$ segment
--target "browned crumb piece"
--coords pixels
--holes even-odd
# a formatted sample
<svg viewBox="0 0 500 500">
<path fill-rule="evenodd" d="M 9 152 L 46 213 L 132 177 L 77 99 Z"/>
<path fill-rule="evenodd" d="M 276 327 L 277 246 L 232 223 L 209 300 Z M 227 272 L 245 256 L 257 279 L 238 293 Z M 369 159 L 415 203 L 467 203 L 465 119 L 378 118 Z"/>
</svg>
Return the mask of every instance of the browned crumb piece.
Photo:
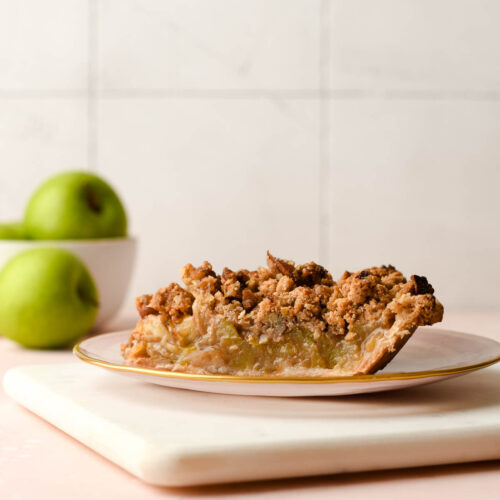
<svg viewBox="0 0 500 500">
<path fill-rule="evenodd" d="M 171 321 L 177 321 L 188 315 L 192 314 L 192 307 L 194 300 L 193 295 L 181 287 L 176 283 L 171 283 L 168 287 L 160 288 L 155 295 L 142 295 L 136 299 L 136 306 L 140 316 L 142 318 L 150 314 L 162 316 L 166 322 Z"/>
<path fill-rule="evenodd" d="M 346 334 L 350 326 L 356 322 L 368 322 L 383 317 L 383 327 L 389 328 L 394 321 L 396 312 L 401 312 L 403 303 L 413 311 L 407 318 L 408 324 L 417 321 L 419 325 L 432 324 L 442 320 L 443 307 L 438 303 L 433 295 L 433 290 L 425 278 L 412 276 L 408 283 L 403 275 L 392 266 L 383 266 L 378 268 L 370 268 L 353 274 L 346 272 L 336 285 L 328 302 L 325 317 L 328 324 L 332 326 L 341 334 Z"/>
<path fill-rule="evenodd" d="M 138 312 L 141 318 L 145 317 L 151 314 L 157 314 L 157 312 L 152 308 L 148 306 L 152 299 L 152 295 L 148 294 L 140 296 L 135 299 L 135 304 Z"/>
</svg>

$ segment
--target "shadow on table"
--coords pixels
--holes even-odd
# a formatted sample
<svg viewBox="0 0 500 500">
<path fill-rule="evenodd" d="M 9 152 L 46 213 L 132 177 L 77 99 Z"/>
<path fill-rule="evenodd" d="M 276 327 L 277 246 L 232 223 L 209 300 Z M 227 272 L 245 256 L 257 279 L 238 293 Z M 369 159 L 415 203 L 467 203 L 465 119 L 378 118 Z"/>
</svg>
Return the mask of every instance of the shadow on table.
<svg viewBox="0 0 500 500">
<path fill-rule="evenodd" d="M 144 407 L 166 408 L 199 413 L 248 416 L 258 416 L 283 419 L 288 418 L 368 418 L 439 414 L 476 409 L 500 403 L 500 371 L 492 369 L 486 369 L 481 371 L 434 384 L 389 392 L 337 397 L 282 398 L 245 396 L 232 396 L 168 388 L 135 381 L 119 376 L 107 377 L 102 380 L 103 389 L 110 391 L 118 398 L 130 399 Z M 141 385 L 140 390 L 131 390 L 131 385 Z"/>
<path fill-rule="evenodd" d="M 395 484 L 406 481 L 431 479 L 437 476 L 443 477 L 464 474 L 471 474 L 485 472 L 500 472 L 500 461 L 492 461 L 463 464 L 432 466 L 416 468 L 380 471 L 349 473 L 334 475 L 292 479 L 285 479 L 247 483 L 203 486 L 204 487 L 174 488 L 150 487 L 159 492 L 164 491 L 166 496 L 174 494 L 179 497 L 188 498 L 243 498 L 247 496 L 253 496 L 260 495 L 264 498 L 273 493 L 279 494 L 280 490 L 286 490 L 286 496 L 282 498 L 290 498 L 300 495 L 301 491 L 310 495 L 314 494 L 314 490 L 331 488 L 331 498 L 336 498 L 335 488 L 352 486 L 356 485 L 388 483 Z"/>
</svg>

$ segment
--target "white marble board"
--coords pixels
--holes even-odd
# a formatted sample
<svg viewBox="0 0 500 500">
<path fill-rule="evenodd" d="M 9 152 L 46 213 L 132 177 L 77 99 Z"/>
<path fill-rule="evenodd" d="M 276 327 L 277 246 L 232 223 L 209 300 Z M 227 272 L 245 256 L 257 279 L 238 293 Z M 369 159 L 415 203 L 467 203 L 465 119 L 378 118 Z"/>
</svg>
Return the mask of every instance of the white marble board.
<svg viewBox="0 0 500 500">
<path fill-rule="evenodd" d="M 496 459 L 500 459 L 500 364 L 465 376 L 436 384 L 394 392 L 331 398 L 269 398 L 221 395 L 168 388 L 140 382 L 94 367 L 75 362 L 67 365 L 45 365 L 18 367 L 7 372 L 3 381 L 6 392 L 19 403 L 144 481 L 158 485 L 179 486 L 300 476 Z"/>
</svg>

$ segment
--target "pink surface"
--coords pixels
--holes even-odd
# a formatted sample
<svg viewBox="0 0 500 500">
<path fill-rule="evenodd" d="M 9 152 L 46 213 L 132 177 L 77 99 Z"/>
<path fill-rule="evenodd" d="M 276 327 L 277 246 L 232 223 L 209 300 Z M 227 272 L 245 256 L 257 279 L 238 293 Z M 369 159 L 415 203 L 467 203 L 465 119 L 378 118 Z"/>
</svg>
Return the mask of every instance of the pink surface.
<svg viewBox="0 0 500 500">
<path fill-rule="evenodd" d="M 454 500 L 476 498 L 481 499 L 497 498 L 500 481 L 500 461 L 405 470 L 343 475 L 316 478 L 190 489 L 172 489 L 152 487 L 141 482 L 100 456 L 16 404 L 1 391 L 0 396 L 0 498 L 5 500 L 39 498 L 43 499 L 132 498 L 150 499 L 165 498 L 228 498 L 283 499 L 294 498 L 315 499 L 332 498 L 351 499 L 398 498 L 413 499 L 450 497 Z M 70 352 L 53 352 L 27 351 L 4 339 L 0 339 L 0 377 L 10 367 L 26 364 L 67 362 L 73 358 Z M 479 334 L 500 340 L 500 313 L 448 313 L 442 327 Z M 108 326 L 108 330 L 125 328 L 134 322 L 123 318 Z"/>
</svg>

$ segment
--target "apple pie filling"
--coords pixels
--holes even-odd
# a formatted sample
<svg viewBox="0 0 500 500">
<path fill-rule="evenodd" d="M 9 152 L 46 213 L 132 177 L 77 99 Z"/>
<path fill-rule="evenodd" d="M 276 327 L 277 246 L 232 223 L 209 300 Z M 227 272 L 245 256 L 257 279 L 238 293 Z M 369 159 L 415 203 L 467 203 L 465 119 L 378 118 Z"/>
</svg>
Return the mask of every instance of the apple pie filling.
<svg viewBox="0 0 500 500">
<path fill-rule="evenodd" d="M 226 269 L 218 276 L 207 262 L 197 268 L 187 264 L 181 273 L 185 288 L 174 283 L 152 295 L 144 295 L 135 300 L 141 318 L 129 339 L 122 347 L 122 354 L 129 363 L 146 367 L 201 374 L 317 376 L 347 375 L 373 373 L 387 364 L 420 325 L 429 325 L 442 320 L 443 308 L 433 295 L 433 290 L 425 278 L 414 275 L 408 280 L 392 266 L 375 267 L 355 273 L 346 272 L 336 283 L 324 268 L 314 263 L 296 266 L 293 262 L 275 258 L 268 253 L 268 267 L 253 271 L 241 270 L 236 272 Z"/>
</svg>

